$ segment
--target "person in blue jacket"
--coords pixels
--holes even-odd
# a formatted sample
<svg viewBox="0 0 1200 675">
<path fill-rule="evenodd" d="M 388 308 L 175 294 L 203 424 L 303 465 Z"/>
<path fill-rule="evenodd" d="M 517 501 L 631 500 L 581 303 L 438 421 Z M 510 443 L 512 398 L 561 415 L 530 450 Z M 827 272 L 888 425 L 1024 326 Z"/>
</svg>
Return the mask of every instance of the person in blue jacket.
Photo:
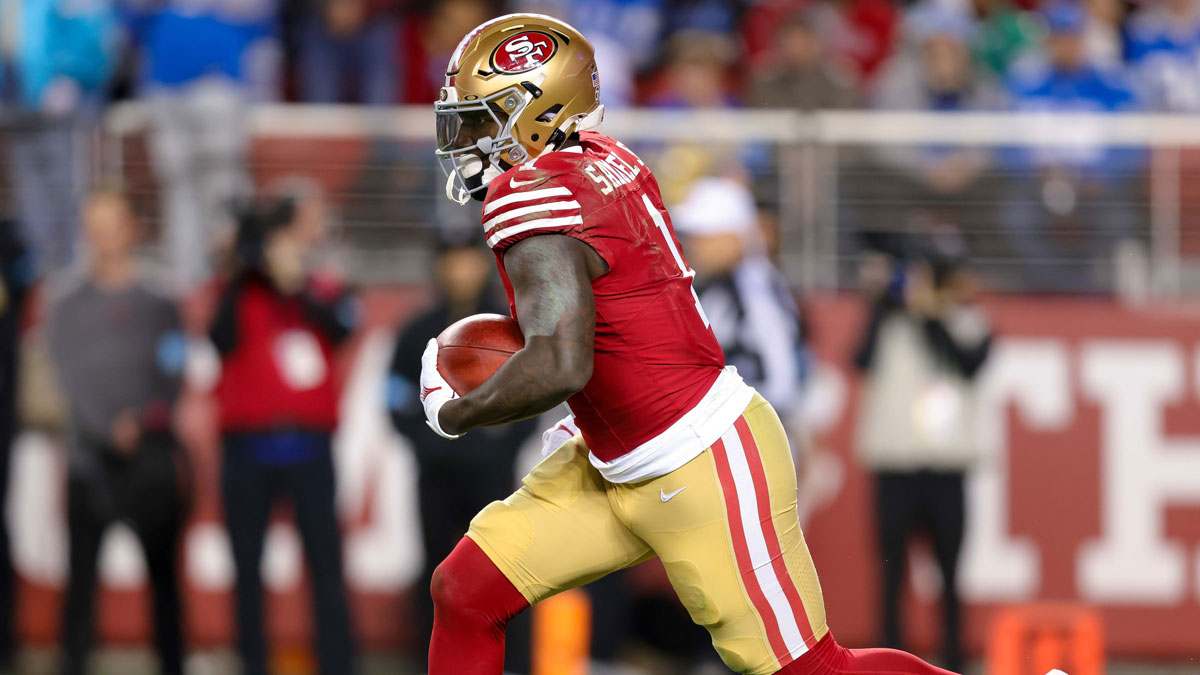
<svg viewBox="0 0 1200 675">
<path fill-rule="evenodd" d="M 1164 0 L 1144 6 L 1134 16 L 1129 23 L 1127 35 L 1126 54 L 1137 76 L 1136 82 L 1149 107 L 1158 111 L 1181 112 L 1200 112 L 1200 0 Z"/>
<path fill-rule="evenodd" d="M 16 193 L 17 218 L 22 236 L 31 249 L 39 273 L 55 273 L 71 262 L 78 231 L 78 208 L 87 189 L 87 127 L 94 121 L 105 98 L 108 85 L 117 63 L 120 44 L 119 22 L 111 0 L 22 0 L 16 4 L 15 23 L 18 29 L 9 34 L 15 42 L 0 72 L 0 121 L 11 130 L 8 163 Z"/>
</svg>

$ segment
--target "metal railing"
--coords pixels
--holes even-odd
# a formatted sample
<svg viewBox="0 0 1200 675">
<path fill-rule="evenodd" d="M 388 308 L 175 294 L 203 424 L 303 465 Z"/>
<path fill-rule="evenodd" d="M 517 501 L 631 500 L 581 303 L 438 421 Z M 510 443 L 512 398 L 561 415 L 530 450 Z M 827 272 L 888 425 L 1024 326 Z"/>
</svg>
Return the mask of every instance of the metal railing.
<svg viewBox="0 0 1200 675">
<path fill-rule="evenodd" d="M 622 110 L 611 112 L 600 129 L 628 143 L 657 173 L 669 200 L 694 175 L 741 165 L 750 177 L 764 213 L 778 221 L 781 240 L 780 261 L 789 278 L 804 290 L 843 288 L 854 284 L 855 264 L 866 242 L 952 225 L 965 238 L 968 254 L 993 287 L 1008 290 L 1113 290 L 1132 297 L 1173 297 L 1200 287 L 1200 234 L 1191 223 L 1200 224 L 1200 117 L 1128 114 L 848 112 Z M 441 176 L 432 159 L 433 112 L 425 106 L 379 109 L 339 106 L 266 105 L 249 110 L 249 129 L 256 146 L 249 159 L 251 176 L 298 174 L 320 177 L 340 210 L 350 269 L 366 280 L 408 281 L 423 277 L 426 234 L 437 224 L 472 221 L 475 209 L 454 207 L 441 198 Z M 130 103 L 112 107 L 103 121 L 100 166 L 124 177 L 138 199 L 154 200 L 157 190 L 144 139 L 151 124 L 143 105 Z M 922 182 L 923 163 L 968 149 L 979 159 L 970 185 L 954 190 L 937 190 Z M 1088 277 L 1080 289 L 1044 280 Z M 1057 156 L 1066 159 L 1065 181 L 1051 168 Z"/>
</svg>

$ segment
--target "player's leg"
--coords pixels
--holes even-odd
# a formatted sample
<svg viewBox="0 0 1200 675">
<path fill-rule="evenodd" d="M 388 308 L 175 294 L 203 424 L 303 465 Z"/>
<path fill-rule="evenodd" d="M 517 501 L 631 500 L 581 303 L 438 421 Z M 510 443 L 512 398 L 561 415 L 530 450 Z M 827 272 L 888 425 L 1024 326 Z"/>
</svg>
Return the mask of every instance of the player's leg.
<svg viewBox="0 0 1200 675">
<path fill-rule="evenodd" d="M 432 586 L 435 614 L 430 653 L 430 675 L 498 675 L 502 669 L 506 621 L 526 607 L 563 590 L 576 587 L 651 556 L 650 548 L 615 517 L 609 502 L 609 486 L 590 465 L 582 439 L 575 438 L 536 466 L 523 481 L 523 487 L 504 501 L 491 503 L 472 522 L 467 536 L 435 571 Z"/>
<path fill-rule="evenodd" d="M 902 651 L 890 649 L 847 649 L 838 645 L 830 632 L 807 653 L 780 670 L 776 675 L 955 675 L 951 672 L 930 665 L 912 655 Z"/>
<path fill-rule="evenodd" d="M 714 446 L 680 469 L 645 483 L 617 486 L 619 513 L 628 517 L 633 531 L 649 543 L 662 561 L 673 586 L 695 622 L 710 630 L 715 648 L 730 670 L 753 675 L 771 675 L 806 652 L 828 633 L 819 583 L 800 527 L 796 507 L 796 479 L 787 439 L 772 408 L 758 395 L 744 413 Z"/>
<path fill-rule="evenodd" d="M 429 672 L 433 675 L 456 673 L 477 673 L 490 675 L 501 672 L 504 663 L 506 627 L 509 620 L 530 604 L 472 539 L 465 537 L 434 571 L 430 587 L 434 605 L 433 629 L 430 637 Z"/>
<path fill-rule="evenodd" d="M 881 670 L 854 670 L 856 653 L 845 654 L 828 633 L 819 581 L 797 520 L 795 473 L 786 436 L 776 414 L 761 397 L 755 397 L 743 416 L 714 446 L 678 471 L 645 483 L 619 487 L 619 512 L 627 515 L 633 531 L 649 543 L 661 559 L 679 596 L 696 622 L 712 633 L 714 646 L 731 670 L 752 675 L 808 673 L 902 672 L 933 675 L 943 673 L 904 653 L 865 654 L 866 667 Z M 827 664 L 821 655 L 832 653 L 840 658 Z"/>
</svg>

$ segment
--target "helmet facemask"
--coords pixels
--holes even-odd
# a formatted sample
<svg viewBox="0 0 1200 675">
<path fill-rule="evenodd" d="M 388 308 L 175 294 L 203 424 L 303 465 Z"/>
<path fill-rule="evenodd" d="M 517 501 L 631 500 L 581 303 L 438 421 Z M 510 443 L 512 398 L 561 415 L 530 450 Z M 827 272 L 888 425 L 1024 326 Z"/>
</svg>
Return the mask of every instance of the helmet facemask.
<svg viewBox="0 0 1200 675">
<path fill-rule="evenodd" d="M 436 153 L 443 171 L 447 175 L 446 194 L 449 199 L 463 205 L 472 198 L 481 201 L 485 198 L 488 184 L 508 167 L 516 166 L 528 159 L 528 153 L 513 135 L 513 128 L 533 98 L 532 94 L 518 86 L 508 87 L 485 97 L 467 101 L 457 101 L 457 91 L 452 85 L 442 89 L 442 100 L 435 104 L 438 149 Z M 498 131 L 494 136 L 478 137 L 473 144 L 458 140 L 464 130 L 491 122 Z M 486 167 L 479 156 L 480 151 L 489 159 Z"/>
</svg>

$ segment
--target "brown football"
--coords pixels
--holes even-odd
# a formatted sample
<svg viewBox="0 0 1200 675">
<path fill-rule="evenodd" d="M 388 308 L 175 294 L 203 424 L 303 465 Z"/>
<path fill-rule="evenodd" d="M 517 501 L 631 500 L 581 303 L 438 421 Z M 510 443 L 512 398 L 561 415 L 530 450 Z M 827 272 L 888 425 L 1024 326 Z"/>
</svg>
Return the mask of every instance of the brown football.
<svg viewBox="0 0 1200 675">
<path fill-rule="evenodd" d="M 494 314 L 480 314 L 465 318 L 447 327 L 438 337 L 438 370 L 454 390 L 462 395 L 476 388 L 492 375 L 503 363 L 524 346 L 524 339 L 518 322 L 510 317 Z"/>
</svg>

